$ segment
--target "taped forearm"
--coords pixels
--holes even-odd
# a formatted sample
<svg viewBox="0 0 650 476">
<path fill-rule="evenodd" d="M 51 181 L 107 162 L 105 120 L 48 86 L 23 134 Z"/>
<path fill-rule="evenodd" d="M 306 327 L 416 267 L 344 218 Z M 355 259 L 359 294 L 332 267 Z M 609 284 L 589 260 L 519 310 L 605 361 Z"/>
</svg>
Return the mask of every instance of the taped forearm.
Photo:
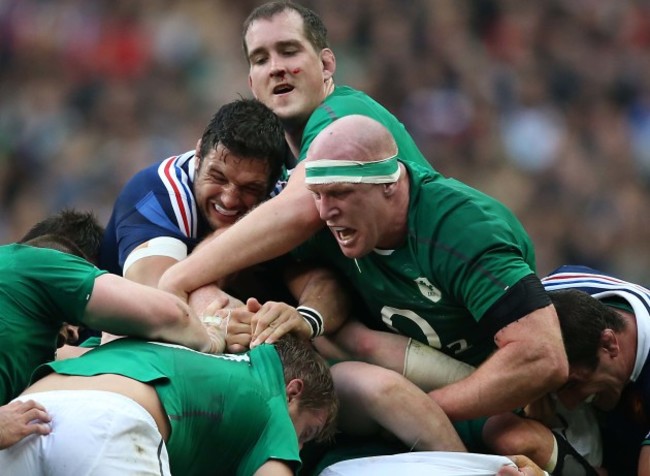
<svg viewBox="0 0 650 476">
<path fill-rule="evenodd" d="M 403 375 L 423 390 L 427 392 L 436 389 L 463 379 L 472 373 L 475 369 L 471 366 L 465 363 L 455 359 L 427 345 L 411 339 L 409 339 L 405 354 Z"/>
</svg>

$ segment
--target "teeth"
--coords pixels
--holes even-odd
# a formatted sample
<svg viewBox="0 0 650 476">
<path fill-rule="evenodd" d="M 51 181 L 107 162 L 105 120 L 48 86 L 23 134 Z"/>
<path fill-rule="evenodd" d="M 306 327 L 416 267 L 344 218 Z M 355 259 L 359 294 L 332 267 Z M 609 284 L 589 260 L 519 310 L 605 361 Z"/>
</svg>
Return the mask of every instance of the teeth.
<svg viewBox="0 0 650 476">
<path fill-rule="evenodd" d="M 215 210 L 219 213 L 226 216 L 234 216 L 238 214 L 238 210 L 227 210 L 221 207 L 217 204 L 215 202 L 214 206 Z"/>
<path fill-rule="evenodd" d="M 344 227 L 331 227 L 332 231 L 334 231 L 338 237 L 341 241 L 345 241 L 349 239 L 354 235 L 354 231 L 348 228 Z"/>
</svg>

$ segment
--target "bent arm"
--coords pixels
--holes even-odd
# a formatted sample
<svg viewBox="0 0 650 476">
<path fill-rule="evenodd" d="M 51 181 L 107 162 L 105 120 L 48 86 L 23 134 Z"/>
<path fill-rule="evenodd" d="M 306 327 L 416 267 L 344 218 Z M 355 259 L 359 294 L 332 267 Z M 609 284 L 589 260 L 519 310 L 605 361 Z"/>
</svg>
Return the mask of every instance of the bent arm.
<svg viewBox="0 0 650 476">
<path fill-rule="evenodd" d="M 232 273 L 261 262 L 274 258 L 290 251 L 314 234 L 322 224 L 309 192 L 304 185 L 304 166 L 299 165 L 294 171 L 285 190 L 278 195 L 257 207 L 223 233 L 215 237 L 197 249 L 187 258 L 173 266 L 165 272 L 159 283 L 160 288 L 183 297 L 199 287 L 216 281 Z"/>
<path fill-rule="evenodd" d="M 150 256 L 141 259 L 136 262 L 124 273 L 124 277 L 132 281 L 137 282 L 152 287 L 157 287 L 160 279 L 164 272 L 178 262 L 176 259 L 165 256 Z"/>
<path fill-rule="evenodd" d="M 458 382 L 428 393 L 443 409 L 452 420 L 471 419 L 509 411 L 540 398 L 544 394 L 555 390 L 565 382 L 568 376 L 568 364 L 557 315 L 553 306 L 549 305 L 534 311 L 501 329 L 494 337 L 498 348 L 496 352 L 468 377 Z"/>
<path fill-rule="evenodd" d="M 351 311 L 351 297 L 341 284 L 338 277 L 333 271 L 323 267 L 317 267 L 306 264 L 296 264 L 286 271 L 287 286 L 292 294 L 297 300 L 299 306 L 304 306 L 314 309 L 320 313 L 324 320 L 323 333 L 330 334 L 338 330 L 347 319 Z"/>
<path fill-rule="evenodd" d="M 175 296 L 151 287 L 130 281 L 124 278 L 110 274 L 104 274 L 97 278 L 83 318 L 83 323 L 92 328 L 109 332 L 109 333 L 177 343 L 199 351 L 208 352 L 221 351 L 215 348 L 214 334 L 210 333 L 188 305 Z"/>
</svg>

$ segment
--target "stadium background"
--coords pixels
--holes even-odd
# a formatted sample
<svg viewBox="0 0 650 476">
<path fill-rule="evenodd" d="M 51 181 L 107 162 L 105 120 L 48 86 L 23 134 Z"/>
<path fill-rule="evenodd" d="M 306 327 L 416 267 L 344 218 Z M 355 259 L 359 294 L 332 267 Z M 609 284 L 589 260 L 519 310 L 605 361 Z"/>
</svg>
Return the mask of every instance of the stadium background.
<svg viewBox="0 0 650 476">
<path fill-rule="evenodd" d="M 335 82 L 361 88 L 386 106 L 405 123 L 434 167 L 501 199 L 520 217 L 536 244 L 539 273 L 543 275 L 563 263 L 587 264 L 650 285 L 650 34 L 650 5 L 645 1 L 575 0 L 307 0 L 300 2 L 318 10 L 327 25 L 338 64 Z M 249 96 L 246 64 L 241 51 L 240 25 L 258 0 L 211 0 L 138 2 L 129 0 L 0 0 L 0 243 L 15 240 L 36 221 L 65 206 L 94 211 L 104 224 L 120 187 L 135 171 L 157 160 L 193 148 L 205 124 L 220 105 L 239 96 Z"/>
</svg>

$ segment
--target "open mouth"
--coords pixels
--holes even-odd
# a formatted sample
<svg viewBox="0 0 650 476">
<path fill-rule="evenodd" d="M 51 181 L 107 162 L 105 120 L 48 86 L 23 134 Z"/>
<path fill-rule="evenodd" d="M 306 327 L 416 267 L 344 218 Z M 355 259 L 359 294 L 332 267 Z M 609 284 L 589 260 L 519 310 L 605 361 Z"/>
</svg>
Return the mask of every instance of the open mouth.
<svg viewBox="0 0 650 476">
<path fill-rule="evenodd" d="M 344 227 L 330 227 L 330 229 L 334 234 L 338 242 L 344 245 L 349 244 L 354 237 L 356 233 L 356 231 L 350 228 Z"/>
<path fill-rule="evenodd" d="M 290 92 L 293 91 L 294 87 L 288 84 L 280 84 L 282 85 L 278 85 L 273 88 L 273 94 L 279 95 L 281 94 L 285 94 Z"/>
</svg>

